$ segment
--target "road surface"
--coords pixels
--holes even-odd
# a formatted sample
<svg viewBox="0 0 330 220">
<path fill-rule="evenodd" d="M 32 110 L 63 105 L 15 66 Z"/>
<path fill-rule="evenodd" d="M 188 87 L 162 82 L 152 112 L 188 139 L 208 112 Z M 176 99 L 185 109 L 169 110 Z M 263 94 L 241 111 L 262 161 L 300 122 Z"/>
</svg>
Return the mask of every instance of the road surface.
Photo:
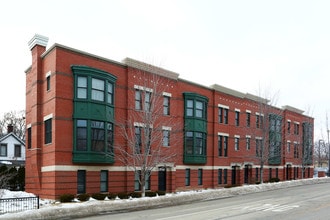
<svg viewBox="0 0 330 220">
<path fill-rule="evenodd" d="M 290 220 L 297 219 L 301 220 L 320 219 L 330 219 L 330 183 L 324 183 L 320 184 L 299 186 L 289 188 L 237 196 L 229 198 L 207 201 L 198 202 L 177 206 L 172 206 L 154 209 L 145 210 L 123 213 L 114 213 L 107 215 L 101 215 L 81 219 L 98 220 L 112 219 L 121 220 L 174 220 L 179 219 L 186 220 L 213 220 L 217 219 L 236 220 L 265 220 Z"/>
</svg>

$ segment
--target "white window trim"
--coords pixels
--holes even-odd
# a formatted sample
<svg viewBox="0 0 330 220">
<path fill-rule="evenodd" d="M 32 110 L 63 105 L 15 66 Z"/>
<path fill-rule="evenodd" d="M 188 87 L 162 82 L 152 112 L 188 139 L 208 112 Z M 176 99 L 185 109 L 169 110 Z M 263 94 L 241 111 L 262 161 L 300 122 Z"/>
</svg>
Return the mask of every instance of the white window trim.
<svg viewBox="0 0 330 220">
<path fill-rule="evenodd" d="M 246 113 L 250 113 L 251 115 L 251 110 L 246 110 Z"/>
<path fill-rule="evenodd" d="M 172 97 L 172 94 L 171 93 L 163 92 L 162 94 L 163 96 Z"/>
<path fill-rule="evenodd" d="M 225 136 L 229 137 L 229 134 L 228 133 L 218 132 L 218 136 Z"/>
<path fill-rule="evenodd" d="M 235 108 L 236 113 L 237 112 L 240 112 L 240 109 Z"/>
<path fill-rule="evenodd" d="M 45 116 L 44 116 L 43 120 L 45 121 L 49 119 L 53 118 L 53 113 L 50 114 Z"/>
<path fill-rule="evenodd" d="M 220 104 L 218 104 L 218 107 L 225 108 L 225 109 L 229 109 L 229 106 L 224 105 Z"/>
<path fill-rule="evenodd" d="M 48 71 L 45 76 L 46 76 L 46 78 L 50 76 L 51 75 L 51 71 Z"/>
<path fill-rule="evenodd" d="M 163 126 L 162 125 L 162 130 L 166 130 L 171 131 L 171 127 Z"/>
</svg>

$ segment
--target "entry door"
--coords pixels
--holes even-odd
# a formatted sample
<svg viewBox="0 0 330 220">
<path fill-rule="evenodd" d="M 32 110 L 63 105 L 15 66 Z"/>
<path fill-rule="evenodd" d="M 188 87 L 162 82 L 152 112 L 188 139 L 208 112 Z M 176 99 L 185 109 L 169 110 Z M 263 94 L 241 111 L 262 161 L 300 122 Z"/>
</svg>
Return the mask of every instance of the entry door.
<svg viewBox="0 0 330 220">
<path fill-rule="evenodd" d="M 232 185 L 235 185 L 236 183 L 236 174 L 237 176 L 236 170 L 236 166 L 232 166 L 232 178 L 231 176 L 232 180 L 231 183 L 232 181 Z"/>
<path fill-rule="evenodd" d="M 166 191 L 166 167 L 159 167 L 158 176 L 158 190 L 161 191 Z"/>
</svg>

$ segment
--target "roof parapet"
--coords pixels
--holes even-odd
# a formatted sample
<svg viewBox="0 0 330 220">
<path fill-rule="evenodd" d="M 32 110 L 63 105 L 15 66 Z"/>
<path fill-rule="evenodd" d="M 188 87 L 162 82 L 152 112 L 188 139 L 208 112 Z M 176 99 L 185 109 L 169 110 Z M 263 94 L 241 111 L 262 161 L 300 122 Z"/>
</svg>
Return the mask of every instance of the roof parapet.
<svg viewBox="0 0 330 220">
<path fill-rule="evenodd" d="M 295 112 L 299 114 L 305 113 L 304 112 L 304 111 L 294 107 L 287 105 L 283 106 L 282 107 L 283 110 L 287 110 Z"/>
<path fill-rule="evenodd" d="M 122 62 L 128 66 L 131 67 L 144 71 L 159 75 L 165 77 L 170 78 L 176 80 L 178 80 L 179 74 L 176 73 L 159 67 L 136 60 L 129 58 L 125 58 Z"/>
</svg>

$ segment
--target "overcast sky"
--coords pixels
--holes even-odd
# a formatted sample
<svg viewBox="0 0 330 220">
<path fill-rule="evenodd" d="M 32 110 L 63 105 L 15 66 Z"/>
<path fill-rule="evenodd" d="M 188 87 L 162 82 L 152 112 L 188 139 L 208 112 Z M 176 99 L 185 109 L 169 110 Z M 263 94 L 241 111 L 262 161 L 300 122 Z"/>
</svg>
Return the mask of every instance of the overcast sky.
<svg viewBox="0 0 330 220">
<path fill-rule="evenodd" d="M 14 0 L 0 2 L 1 47 L 0 51 L 1 61 L 0 86 L 1 102 L 0 113 L 25 109 L 25 71 L 31 64 L 31 56 L 27 43 L 36 33 L 49 37 L 48 49 L 53 43 L 58 43 L 117 61 L 129 57 L 150 63 L 178 73 L 181 78 L 209 86 L 215 83 L 245 93 L 259 94 L 266 90 L 276 96 L 276 106 L 289 105 L 305 111 L 306 114 L 315 118 L 315 140 L 319 140 L 321 132 L 326 139 L 326 113 L 330 111 L 329 85 L 330 59 L 330 1 L 278 0 L 236 0 L 161 0 L 103 0 L 69 0 Z"/>
</svg>

